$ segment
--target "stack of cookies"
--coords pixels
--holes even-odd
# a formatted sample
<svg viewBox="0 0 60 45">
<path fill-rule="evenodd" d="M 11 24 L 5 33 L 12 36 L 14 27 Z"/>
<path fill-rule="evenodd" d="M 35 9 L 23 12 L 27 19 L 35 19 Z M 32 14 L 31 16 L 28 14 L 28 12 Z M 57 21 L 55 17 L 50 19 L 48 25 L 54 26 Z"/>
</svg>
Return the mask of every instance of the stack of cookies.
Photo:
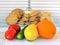
<svg viewBox="0 0 60 45">
<path fill-rule="evenodd" d="M 30 17 L 30 22 L 33 23 L 37 24 L 40 20 L 40 16 L 41 12 L 38 10 L 33 10 Z"/>
<path fill-rule="evenodd" d="M 24 14 L 22 9 L 16 8 L 18 9 L 14 9 L 6 18 L 7 25 L 8 24 L 14 24 L 19 23 L 17 22 L 21 19 Z"/>
<path fill-rule="evenodd" d="M 46 20 L 51 20 L 51 13 L 47 12 L 41 12 L 38 10 L 31 10 L 31 13 L 30 14 L 24 13 L 22 9 L 16 8 L 18 9 L 14 9 L 7 17 L 6 20 L 7 24 L 15 24 L 19 23 L 17 24 L 27 25 L 33 23 L 37 24 L 39 21 L 45 20 L 48 19 Z"/>
<path fill-rule="evenodd" d="M 36 23 L 34 24 L 38 23 L 39 20 L 40 22 L 40 11 L 38 10 L 32 10 L 30 14 L 24 14 L 23 18 L 19 21 L 19 25 L 20 24 L 26 25 L 30 23 Z M 30 19 L 29 17 L 30 15 Z"/>
<path fill-rule="evenodd" d="M 28 19 L 28 15 L 26 14 L 25 13 L 23 17 L 19 22 L 19 24 L 26 25 L 28 25 L 29 24 Z"/>
</svg>

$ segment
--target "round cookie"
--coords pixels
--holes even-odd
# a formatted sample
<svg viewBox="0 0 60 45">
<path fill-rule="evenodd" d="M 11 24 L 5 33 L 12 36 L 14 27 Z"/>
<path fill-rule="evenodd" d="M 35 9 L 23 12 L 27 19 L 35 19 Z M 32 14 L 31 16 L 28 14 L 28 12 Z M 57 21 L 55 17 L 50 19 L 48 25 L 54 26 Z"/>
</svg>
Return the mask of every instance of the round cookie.
<svg viewBox="0 0 60 45">
<path fill-rule="evenodd" d="M 16 24 L 18 20 L 18 18 L 16 17 L 9 17 L 9 15 L 6 19 L 7 24 Z"/>
<path fill-rule="evenodd" d="M 28 14 L 24 14 L 24 16 L 22 16 L 28 18 L 29 15 Z"/>
<path fill-rule="evenodd" d="M 19 17 L 20 19 L 22 17 L 24 13 L 22 9 L 17 8 L 17 9 L 12 10 L 12 13 L 11 11 L 10 15 L 13 14 Z"/>
<path fill-rule="evenodd" d="M 34 24 L 32 23 L 37 24 L 37 21 L 30 21 L 30 24 Z"/>
<path fill-rule="evenodd" d="M 47 20 L 51 20 L 51 13 L 47 12 L 42 12 L 41 15 L 40 21 L 47 19 Z"/>
<path fill-rule="evenodd" d="M 32 16 L 36 16 L 40 14 L 41 12 L 38 10 L 32 10 L 31 14 L 29 15 Z"/>
<path fill-rule="evenodd" d="M 30 21 L 35 21 L 37 16 L 31 16 L 30 19 Z"/>
<path fill-rule="evenodd" d="M 28 18 L 24 17 L 19 21 L 19 24 L 26 25 L 28 24 Z"/>
<path fill-rule="evenodd" d="M 18 8 L 13 10 L 12 10 L 10 14 L 7 16 L 6 21 L 8 24 L 14 24 L 18 23 L 18 21 L 22 18 L 24 13 L 22 12 L 24 11 Z"/>
</svg>

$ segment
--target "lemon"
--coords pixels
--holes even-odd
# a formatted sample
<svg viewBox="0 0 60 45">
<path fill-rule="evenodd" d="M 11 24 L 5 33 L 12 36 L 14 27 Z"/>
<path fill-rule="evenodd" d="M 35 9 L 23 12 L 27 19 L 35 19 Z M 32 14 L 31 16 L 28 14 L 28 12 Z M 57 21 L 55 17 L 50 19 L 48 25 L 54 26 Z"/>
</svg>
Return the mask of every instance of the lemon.
<svg viewBox="0 0 60 45">
<path fill-rule="evenodd" d="M 38 32 L 35 24 L 30 24 L 29 26 L 25 28 L 24 33 L 26 39 L 31 41 L 37 39 L 38 35 Z"/>
</svg>

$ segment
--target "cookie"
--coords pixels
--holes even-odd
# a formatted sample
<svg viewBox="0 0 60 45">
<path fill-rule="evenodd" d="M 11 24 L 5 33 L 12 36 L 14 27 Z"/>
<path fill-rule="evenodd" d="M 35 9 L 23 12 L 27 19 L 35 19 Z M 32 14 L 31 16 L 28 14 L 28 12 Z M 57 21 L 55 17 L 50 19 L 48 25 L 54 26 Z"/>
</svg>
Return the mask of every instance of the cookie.
<svg viewBox="0 0 60 45">
<path fill-rule="evenodd" d="M 13 12 L 10 13 L 19 13 L 23 14 L 23 10 L 18 8 L 17 8 L 11 11 Z"/>
<path fill-rule="evenodd" d="M 40 20 L 42 21 L 43 20 L 48 19 L 46 20 L 51 20 L 51 13 L 47 12 L 42 12 Z"/>
<path fill-rule="evenodd" d="M 30 19 L 30 21 L 35 21 L 36 20 L 36 16 L 31 16 Z"/>
<path fill-rule="evenodd" d="M 30 21 L 30 24 L 37 24 L 37 21 Z"/>
<path fill-rule="evenodd" d="M 19 21 L 19 24 L 26 25 L 28 24 L 28 18 L 24 17 Z"/>
<path fill-rule="evenodd" d="M 14 24 L 18 23 L 18 21 L 22 18 L 24 13 L 22 12 L 24 11 L 18 8 L 13 10 L 12 9 L 11 14 L 10 12 L 6 19 L 6 22 L 9 24 Z"/>
<path fill-rule="evenodd" d="M 20 19 L 22 17 L 24 13 L 22 9 L 16 8 L 18 9 L 14 9 L 10 14 L 10 15 L 13 14 L 19 17 Z"/>
<path fill-rule="evenodd" d="M 24 25 L 28 25 L 30 23 L 27 21 L 21 21 L 23 20 L 19 21 L 19 24 Z"/>
<path fill-rule="evenodd" d="M 32 16 L 36 16 L 40 14 L 41 12 L 38 10 L 32 10 L 31 14 L 29 15 Z"/>
<path fill-rule="evenodd" d="M 29 15 L 28 14 L 24 14 L 24 16 L 22 16 L 28 18 Z"/>
<path fill-rule="evenodd" d="M 18 18 L 16 17 L 9 17 L 9 15 L 6 19 L 7 24 L 16 24 L 18 20 Z"/>
<path fill-rule="evenodd" d="M 40 16 L 37 16 L 36 19 L 37 22 L 40 22 Z"/>
<path fill-rule="evenodd" d="M 20 19 L 19 24 L 27 25 L 28 24 L 35 23 L 36 24 L 37 23 L 39 18 L 40 12 L 39 10 L 31 10 L 31 12 L 32 13 L 28 14 L 25 13 L 21 20 Z"/>
<path fill-rule="evenodd" d="M 12 13 L 7 16 L 8 17 L 15 17 L 19 18 L 18 15 Z"/>
</svg>

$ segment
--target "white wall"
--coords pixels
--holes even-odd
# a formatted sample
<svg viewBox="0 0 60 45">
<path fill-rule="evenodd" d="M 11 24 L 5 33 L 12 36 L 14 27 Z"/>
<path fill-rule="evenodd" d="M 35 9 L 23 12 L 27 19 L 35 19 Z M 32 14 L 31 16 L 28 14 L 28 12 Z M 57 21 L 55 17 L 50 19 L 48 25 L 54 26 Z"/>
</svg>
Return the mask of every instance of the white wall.
<svg viewBox="0 0 60 45">
<path fill-rule="evenodd" d="M 53 19 L 52 17 L 53 21 L 57 24 L 56 25 L 60 26 L 60 0 L 31 0 L 31 8 L 33 9 L 37 9 L 43 11 L 48 11 L 52 13 L 52 15 Z M 27 3 L 28 4 L 28 2 L 27 2 L 28 0 L 0 0 L 0 26 L 6 26 L 5 20 L 6 16 L 10 13 L 9 12 L 15 8 L 23 8 L 21 9 L 26 10 L 26 7 L 28 7 Z"/>
</svg>

